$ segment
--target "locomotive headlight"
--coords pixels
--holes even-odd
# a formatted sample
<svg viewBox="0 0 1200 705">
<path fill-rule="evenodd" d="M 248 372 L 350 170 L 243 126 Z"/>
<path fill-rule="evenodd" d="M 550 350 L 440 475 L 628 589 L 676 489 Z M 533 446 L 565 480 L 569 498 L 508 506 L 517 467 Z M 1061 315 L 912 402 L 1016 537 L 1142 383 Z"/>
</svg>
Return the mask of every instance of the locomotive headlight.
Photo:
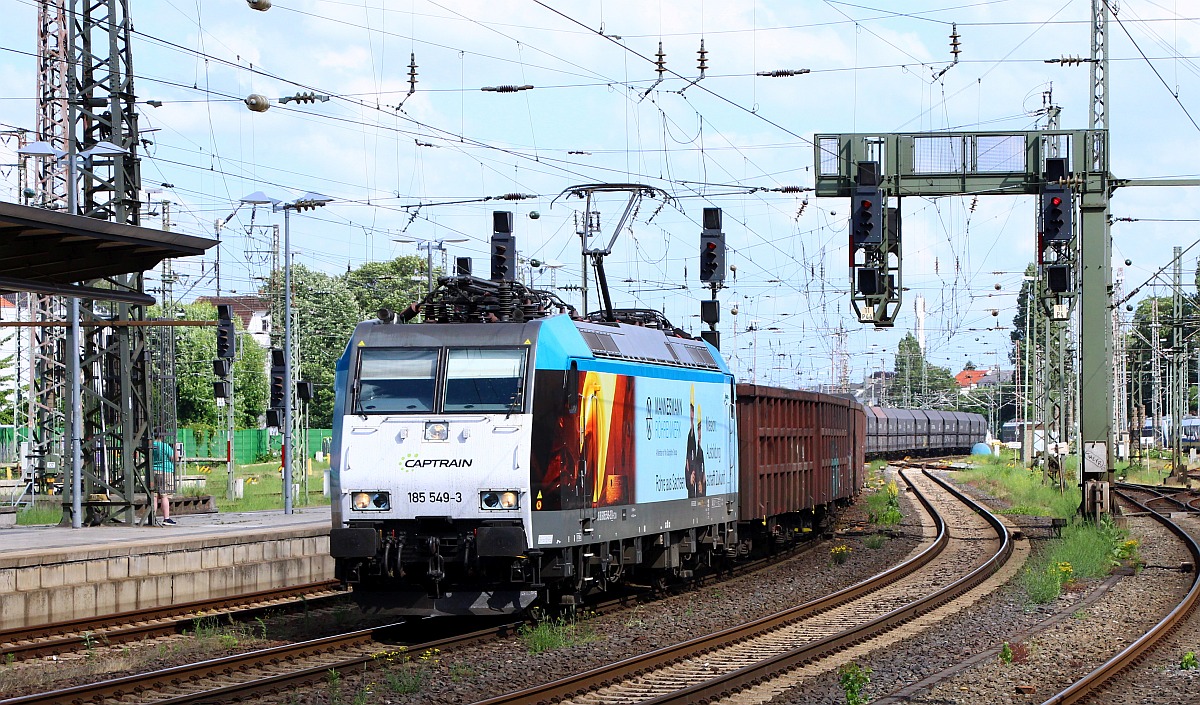
<svg viewBox="0 0 1200 705">
<path fill-rule="evenodd" d="M 487 490 L 480 493 L 480 503 L 481 509 L 488 510 L 502 510 L 515 509 L 519 508 L 519 492 L 515 490 Z"/>
<path fill-rule="evenodd" d="M 351 509 L 358 511 L 383 511 L 390 510 L 390 492 L 353 492 L 351 495 Z"/>
<path fill-rule="evenodd" d="M 446 441 L 449 436 L 449 426 L 448 422 L 442 421 L 431 421 L 425 423 L 424 438 L 428 441 Z"/>
</svg>

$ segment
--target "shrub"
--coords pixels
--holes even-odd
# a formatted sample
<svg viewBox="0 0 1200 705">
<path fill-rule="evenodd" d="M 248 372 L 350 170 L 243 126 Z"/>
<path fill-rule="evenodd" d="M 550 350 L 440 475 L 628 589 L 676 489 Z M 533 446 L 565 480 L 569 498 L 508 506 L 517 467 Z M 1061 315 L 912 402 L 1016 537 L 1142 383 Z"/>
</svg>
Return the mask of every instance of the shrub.
<svg viewBox="0 0 1200 705">
<path fill-rule="evenodd" d="M 868 701 L 863 692 L 865 688 L 870 682 L 870 674 L 873 670 L 853 663 L 841 665 L 837 670 L 839 682 L 845 693 L 847 705 L 865 705 Z"/>
</svg>

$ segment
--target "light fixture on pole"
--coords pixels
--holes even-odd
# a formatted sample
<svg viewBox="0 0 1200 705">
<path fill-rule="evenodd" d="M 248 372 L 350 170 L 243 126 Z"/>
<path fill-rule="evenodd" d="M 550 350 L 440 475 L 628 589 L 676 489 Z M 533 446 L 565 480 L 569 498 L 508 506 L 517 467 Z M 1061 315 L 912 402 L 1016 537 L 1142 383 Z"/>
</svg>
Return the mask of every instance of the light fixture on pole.
<svg viewBox="0 0 1200 705">
<path fill-rule="evenodd" d="M 235 473 L 234 469 L 235 447 L 235 393 L 234 374 L 235 362 L 231 360 L 228 369 L 227 379 L 221 380 L 227 384 L 226 412 L 227 452 L 226 464 L 227 478 L 226 497 L 232 501 L 235 497 Z M 252 206 L 265 205 L 274 205 L 280 203 L 280 199 L 273 198 L 260 191 L 256 191 L 241 198 L 232 212 L 224 219 L 216 221 L 215 226 L 216 235 L 219 242 L 221 229 L 238 213 L 243 206 L 248 204 Z M 217 253 L 217 265 L 219 273 L 220 253 L 218 248 Z"/>
<path fill-rule="evenodd" d="M 427 253 L 427 293 L 432 292 L 433 288 L 432 263 L 432 253 L 434 249 L 438 250 L 442 252 L 446 252 L 445 243 L 460 243 L 469 241 L 465 238 L 444 239 L 425 240 L 409 239 L 395 239 L 394 241 L 400 243 L 416 243 L 418 250 L 424 249 Z"/>
<path fill-rule="evenodd" d="M 290 246 L 290 212 L 294 210 L 299 212 L 319 208 L 331 202 L 333 198 L 309 191 L 293 201 L 273 203 L 273 210 L 284 212 L 285 219 L 284 236 L 284 291 L 285 295 L 284 310 L 284 423 L 282 456 L 284 508 L 285 514 L 293 513 L 292 492 L 292 437 L 293 407 L 292 342 L 293 338 L 292 325 L 291 255 Z"/>
</svg>

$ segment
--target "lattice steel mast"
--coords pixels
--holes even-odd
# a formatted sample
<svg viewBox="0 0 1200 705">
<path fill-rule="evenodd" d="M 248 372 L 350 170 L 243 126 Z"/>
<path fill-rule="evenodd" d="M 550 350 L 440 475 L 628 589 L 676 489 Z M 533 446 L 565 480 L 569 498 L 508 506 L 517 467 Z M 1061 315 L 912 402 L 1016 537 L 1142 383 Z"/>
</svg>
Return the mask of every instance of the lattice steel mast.
<svg viewBox="0 0 1200 705">
<path fill-rule="evenodd" d="M 78 191 L 78 214 L 135 226 L 139 221 L 138 135 L 130 40 L 131 28 L 127 0 L 44 0 L 39 3 L 38 131 L 40 138 L 67 153 L 68 167 L 47 159 L 39 165 L 37 181 L 43 206 L 71 209 Z M 81 379 L 83 485 L 79 495 L 93 519 L 113 508 L 130 524 L 137 494 L 148 494 L 148 382 L 143 328 L 132 324 L 145 320 L 142 306 L 102 301 L 81 301 L 80 316 L 83 329 Z M 62 328 L 40 328 L 34 349 L 36 367 L 34 397 L 37 419 L 32 453 L 44 467 L 64 451 L 56 435 L 66 426 L 63 411 L 67 378 L 65 361 L 72 355 L 62 343 Z M 93 286 L 143 292 L 143 275 L 139 273 L 86 283 Z M 37 296 L 40 321 L 66 319 L 61 301 Z M 94 153 L 82 160 L 78 157 L 103 140 L 124 149 L 118 154 Z M 74 510 L 64 492 L 64 512 L 69 518 Z"/>
</svg>

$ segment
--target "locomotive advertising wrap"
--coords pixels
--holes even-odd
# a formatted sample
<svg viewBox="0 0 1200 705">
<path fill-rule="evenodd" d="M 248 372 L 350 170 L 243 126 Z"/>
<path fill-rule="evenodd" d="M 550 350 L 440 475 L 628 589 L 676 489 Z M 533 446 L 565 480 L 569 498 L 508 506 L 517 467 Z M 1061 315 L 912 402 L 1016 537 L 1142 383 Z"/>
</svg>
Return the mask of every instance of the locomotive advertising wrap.
<svg viewBox="0 0 1200 705">
<path fill-rule="evenodd" d="M 532 483 L 535 512 L 650 503 L 736 493 L 738 479 L 731 469 L 732 398 L 728 384 L 639 377 L 598 371 L 540 370 L 535 388 L 533 437 L 548 441 L 534 445 Z M 580 394 L 577 402 L 560 392 L 569 385 L 565 376 L 574 374 Z"/>
</svg>

